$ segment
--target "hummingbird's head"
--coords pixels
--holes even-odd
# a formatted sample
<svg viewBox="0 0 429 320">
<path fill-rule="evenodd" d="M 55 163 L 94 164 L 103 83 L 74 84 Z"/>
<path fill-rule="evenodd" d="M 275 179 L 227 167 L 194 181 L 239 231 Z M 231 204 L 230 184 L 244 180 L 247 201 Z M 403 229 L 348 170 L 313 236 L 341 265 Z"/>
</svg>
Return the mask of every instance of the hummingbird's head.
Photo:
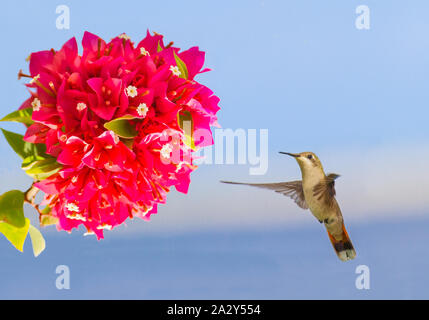
<svg viewBox="0 0 429 320">
<path fill-rule="evenodd" d="M 298 163 L 300 167 L 303 172 L 311 170 L 315 170 L 313 169 L 318 168 L 323 169 L 322 165 L 319 159 L 314 153 L 310 152 L 292 153 L 284 152 L 280 152 L 281 154 L 285 154 L 294 157 Z"/>
</svg>

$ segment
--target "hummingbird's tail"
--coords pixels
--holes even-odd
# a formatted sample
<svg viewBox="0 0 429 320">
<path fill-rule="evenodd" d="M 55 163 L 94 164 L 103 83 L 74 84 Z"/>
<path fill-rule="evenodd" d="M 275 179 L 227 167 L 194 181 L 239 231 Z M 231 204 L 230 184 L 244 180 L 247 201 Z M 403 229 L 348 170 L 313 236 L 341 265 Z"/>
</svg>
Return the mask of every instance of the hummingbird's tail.
<svg viewBox="0 0 429 320">
<path fill-rule="evenodd" d="M 356 254 L 355 250 L 349 237 L 345 228 L 344 223 L 342 225 L 342 239 L 340 240 L 336 240 L 330 232 L 328 230 L 328 235 L 336 253 L 340 260 L 345 261 L 351 260 L 355 258 Z"/>
</svg>

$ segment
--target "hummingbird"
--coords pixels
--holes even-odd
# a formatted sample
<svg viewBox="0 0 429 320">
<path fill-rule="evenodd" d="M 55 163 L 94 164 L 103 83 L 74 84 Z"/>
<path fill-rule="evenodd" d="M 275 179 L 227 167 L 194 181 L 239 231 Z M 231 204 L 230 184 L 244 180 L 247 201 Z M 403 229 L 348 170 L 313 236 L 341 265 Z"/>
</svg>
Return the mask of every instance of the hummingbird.
<svg viewBox="0 0 429 320">
<path fill-rule="evenodd" d="M 295 158 L 301 170 L 302 180 L 273 183 L 246 183 L 226 181 L 221 181 L 222 183 L 244 185 L 272 190 L 291 198 L 301 209 L 309 209 L 317 220 L 325 226 L 330 240 L 339 259 L 343 261 L 347 261 L 355 258 L 356 253 L 345 227 L 343 216 L 336 198 L 335 181 L 340 175 L 333 173 L 325 174 L 322 164 L 318 157 L 312 152 L 293 153 L 285 152 L 278 152 Z"/>
</svg>

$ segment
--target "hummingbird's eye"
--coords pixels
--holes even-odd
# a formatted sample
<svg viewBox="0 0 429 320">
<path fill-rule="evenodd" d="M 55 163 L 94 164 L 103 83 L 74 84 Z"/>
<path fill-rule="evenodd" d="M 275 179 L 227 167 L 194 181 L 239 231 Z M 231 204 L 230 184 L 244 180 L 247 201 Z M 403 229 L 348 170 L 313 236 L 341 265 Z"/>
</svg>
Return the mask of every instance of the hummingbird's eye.
<svg viewBox="0 0 429 320">
<path fill-rule="evenodd" d="M 311 160 L 313 159 L 313 158 L 311 154 L 306 157 Z"/>
</svg>

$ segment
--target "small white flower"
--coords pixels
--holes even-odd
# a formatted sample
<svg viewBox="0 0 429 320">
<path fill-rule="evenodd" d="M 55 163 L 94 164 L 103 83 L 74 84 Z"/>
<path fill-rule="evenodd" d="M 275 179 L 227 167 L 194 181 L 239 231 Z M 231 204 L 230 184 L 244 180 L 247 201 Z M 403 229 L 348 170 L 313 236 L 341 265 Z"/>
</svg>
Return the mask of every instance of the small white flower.
<svg viewBox="0 0 429 320">
<path fill-rule="evenodd" d="M 74 203 L 67 203 L 66 206 L 67 210 L 69 211 L 78 213 L 79 211 L 79 207 Z"/>
<path fill-rule="evenodd" d="M 170 66 L 169 70 L 176 76 L 180 76 L 181 74 L 181 73 L 178 67 L 176 66 Z"/>
<path fill-rule="evenodd" d="M 140 116 L 145 117 L 149 109 L 146 104 L 147 103 L 142 103 L 137 107 L 137 111 L 139 115 Z"/>
<path fill-rule="evenodd" d="M 132 98 L 136 96 L 137 96 L 138 92 L 136 87 L 131 85 L 126 88 L 127 94 L 128 96 Z"/>
<path fill-rule="evenodd" d="M 78 179 L 78 177 L 77 176 L 73 176 L 71 180 L 72 183 L 76 183 Z"/>
<path fill-rule="evenodd" d="M 66 216 L 68 218 L 73 220 L 77 220 L 86 221 L 86 218 L 82 215 L 78 213 L 74 213 L 76 214 L 70 214 Z"/>
<path fill-rule="evenodd" d="M 110 225 L 105 223 L 99 226 L 97 226 L 98 231 L 99 230 L 101 230 L 105 229 L 110 230 L 112 229 L 112 225 Z"/>
<path fill-rule="evenodd" d="M 127 34 L 123 33 L 119 35 L 118 38 L 125 39 L 126 40 L 130 40 L 131 39 Z"/>
<path fill-rule="evenodd" d="M 40 77 L 40 74 L 37 74 L 36 76 L 31 79 L 33 80 L 30 80 L 30 84 L 32 84 L 37 81 Z"/>
<path fill-rule="evenodd" d="M 51 80 L 49 83 L 49 87 L 51 88 L 54 93 L 56 93 L 56 89 L 54 84 Z"/>
<path fill-rule="evenodd" d="M 92 235 L 96 234 L 91 230 L 88 231 L 82 235 L 86 236 L 91 235 Z"/>
<path fill-rule="evenodd" d="M 76 108 L 78 111 L 82 111 L 87 108 L 87 105 L 85 103 L 81 102 L 79 104 L 78 102 Z"/>
<path fill-rule="evenodd" d="M 171 157 L 171 153 L 173 149 L 172 145 L 170 144 L 165 144 L 162 148 L 160 152 L 162 157 L 168 159 Z"/>
<path fill-rule="evenodd" d="M 143 47 L 140 48 L 140 53 L 145 56 L 150 56 L 150 53 Z"/>
<path fill-rule="evenodd" d="M 143 215 L 146 215 L 149 211 L 153 209 L 153 206 L 151 206 L 147 207 L 147 208 L 143 213 Z"/>
<path fill-rule="evenodd" d="M 31 103 L 32 108 L 33 106 L 33 111 L 39 111 L 41 108 L 41 102 L 38 98 L 34 98 L 34 99 Z"/>
</svg>

